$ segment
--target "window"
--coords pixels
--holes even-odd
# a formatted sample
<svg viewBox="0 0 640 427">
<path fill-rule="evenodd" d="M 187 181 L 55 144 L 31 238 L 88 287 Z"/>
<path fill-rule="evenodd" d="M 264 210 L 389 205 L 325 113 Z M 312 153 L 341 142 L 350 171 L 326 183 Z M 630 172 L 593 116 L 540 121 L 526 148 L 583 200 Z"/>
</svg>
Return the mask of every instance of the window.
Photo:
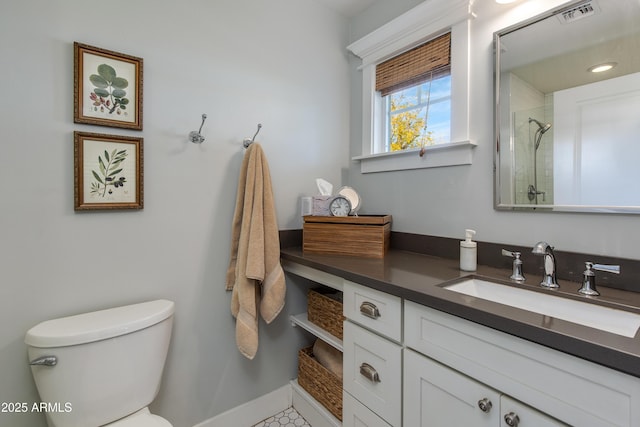
<svg viewBox="0 0 640 427">
<path fill-rule="evenodd" d="M 451 33 L 447 33 L 421 45 L 381 63 L 376 66 L 376 91 L 380 93 L 384 107 L 383 112 L 384 139 L 385 143 L 380 146 L 382 152 L 399 151 L 450 142 L 451 106 L 451 78 L 450 55 Z"/>
<path fill-rule="evenodd" d="M 450 142 L 451 104 L 451 79 L 449 74 L 390 94 L 383 98 L 384 106 L 384 113 L 385 139 L 384 152 L 397 151 L 446 143 Z"/>
<path fill-rule="evenodd" d="M 467 164 L 471 164 L 473 143 L 469 139 L 468 98 L 469 94 L 469 21 L 473 16 L 470 0 L 431 0 L 422 3 L 349 46 L 348 49 L 362 59 L 363 103 L 362 155 L 353 158 L 360 161 L 362 173 Z M 390 63 L 395 76 L 388 81 L 384 71 Z M 425 54 L 427 59 L 412 65 L 413 57 Z M 445 48 L 440 51 L 436 46 Z"/>
</svg>

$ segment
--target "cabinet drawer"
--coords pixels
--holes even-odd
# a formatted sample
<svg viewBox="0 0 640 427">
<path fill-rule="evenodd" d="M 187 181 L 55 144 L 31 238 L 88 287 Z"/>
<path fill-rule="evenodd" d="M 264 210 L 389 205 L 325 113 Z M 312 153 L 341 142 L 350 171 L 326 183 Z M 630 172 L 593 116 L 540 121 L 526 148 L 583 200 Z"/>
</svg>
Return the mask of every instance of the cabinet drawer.
<svg viewBox="0 0 640 427">
<path fill-rule="evenodd" d="M 397 297 L 351 282 L 345 280 L 343 300 L 345 317 L 375 332 L 385 336 L 397 342 L 401 342 L 402 306 L 401 299 Z"/>
<path fill-rule="evenodd" d="M 343 427 L 392 427 L 368 408 L 362 404 L 348 393 L 344 391 L 343 398 Z"/>
<path fill-rule="evenodd" d="M 402 350 L 400 346 L 346 320 L 344 324 L 343 386 L 346 391 L 393 426 L 401 426 L 401 371 L 402 363 L 401 358 Z"/>
</svg>

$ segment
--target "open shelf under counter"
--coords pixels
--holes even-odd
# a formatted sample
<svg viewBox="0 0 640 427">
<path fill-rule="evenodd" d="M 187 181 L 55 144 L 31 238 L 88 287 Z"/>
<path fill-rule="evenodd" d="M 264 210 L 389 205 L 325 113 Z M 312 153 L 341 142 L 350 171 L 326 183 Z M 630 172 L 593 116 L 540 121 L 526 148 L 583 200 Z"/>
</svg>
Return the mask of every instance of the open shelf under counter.
<svg viewBox="0 0 640 427">
<path fill-rule="evenodd" d="M 308 320 L 307 313 L 303 313 L 296 315 L 291 315 L 290 320 L 293 326 L 298 326 L 306 330 L 312 334 L 326 342 L 335 348 L 342 352 L 343 350 L 343 341 Z"/>
<path fill-rule="evenodd" d="M 314 268 L 284 259 L 281 259 L 281 265 L 285 271 L 313 281 L 320 284 L 324 285 L 339 291 L 343 291 L 343 280 L 342 278 L 329 273 L 324 272 Z"/>
</svg>

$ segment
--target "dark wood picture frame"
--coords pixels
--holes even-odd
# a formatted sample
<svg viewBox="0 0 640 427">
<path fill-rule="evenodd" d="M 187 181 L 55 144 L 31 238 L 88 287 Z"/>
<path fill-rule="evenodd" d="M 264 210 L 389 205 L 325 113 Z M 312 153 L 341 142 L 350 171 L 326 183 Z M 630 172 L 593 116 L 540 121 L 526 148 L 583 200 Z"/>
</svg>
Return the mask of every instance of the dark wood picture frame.
<svg viewBox="0 0 640 427">
<path fill-rule="evenodd" d="M 81 123 L 139 130 L 143 130 L 143 59 L 136 57 L 80 43 L 74 41 L 74 123 Z"/>
<path fill-rule="evenodd" d="M 90 210 L 131 209 L 143 209 L 143 138 L 83 132 L 74 132 L 74 207 L 75 211 Z"/>
</svg>

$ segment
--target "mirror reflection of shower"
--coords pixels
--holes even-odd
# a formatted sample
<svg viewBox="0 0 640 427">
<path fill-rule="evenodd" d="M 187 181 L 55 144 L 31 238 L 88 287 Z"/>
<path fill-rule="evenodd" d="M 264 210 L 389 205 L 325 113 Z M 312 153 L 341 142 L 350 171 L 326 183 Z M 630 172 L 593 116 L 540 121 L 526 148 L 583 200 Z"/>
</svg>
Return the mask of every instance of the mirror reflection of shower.
<svg viewBox="0 0 640 427">
<path fill-rule="evenodd" d="M 542 136 L 553 126 L 549 123 L 544 124 L 536 119 L 529 117 L 528 121 L 530 126 L 533 122 L 537 125 L 538 129 L 535 131 L 533 139 L 534 148 L 533 163 L 533 172 L 534 176 L 533 183 L 529 185 L 527 194 L 530 201 L 534 201 L 535 204 L 538 204 L 538 195 L 542 195 L 543 201 L 545 201 L 545 192 L 538 189 L 537 168 L 537 152 L 542 140 Z M 531 136 L 531 131 L 529 131 L 529 136 Z"/>
</svg>

